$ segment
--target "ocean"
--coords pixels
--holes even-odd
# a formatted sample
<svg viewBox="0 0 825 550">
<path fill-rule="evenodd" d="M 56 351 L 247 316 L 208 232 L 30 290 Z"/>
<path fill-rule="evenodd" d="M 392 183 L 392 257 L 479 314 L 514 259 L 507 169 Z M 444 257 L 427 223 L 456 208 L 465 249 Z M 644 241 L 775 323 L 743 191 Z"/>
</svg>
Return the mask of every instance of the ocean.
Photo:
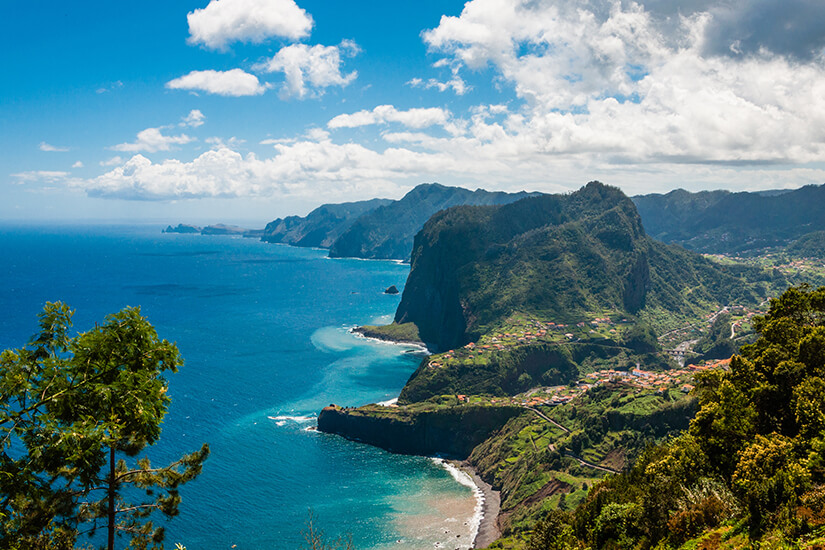
<svg viewBox="0 0 825 550">
<path fill-rule="evenodd" d="M 353 406 L 395 398 L 422 358 L 414 348 L 364 340 L 347 333 L 350 326 L 390 321 L 400 298 L 382 293 L 390 284 L 402 288 L 410 267 L 392 262 L 326 258 L 326 251 L 267 244 L 237 237 L 161 234 L 161 226 L 5 226 L 0 226 L 0 312 L 0 349 L 20 347 L 37 331 L 37 315 L 46 301 L 63 301 L 75 309 L 74 327 L 82 332 L 127 305 L 138 306 L 163 338 L 176 342 L 186 362 L 179 372 L 168 377 L 172 403 L 163 424 L 161 441 L 144 452 L 157 464 L 166 463 L 209 442 L 212 451 L 200 477 L 182 488 L 181 514 L 167 523 L 167 549 L 179 542 L 189 549 L 303 549 L 303 533 L 310 513 L 329 539 L 350 535 L 358 550 L 469 548 L 476 501 L 469 477 L 430 458 L 393 455 L 372 447 L 310 430 L 320 409 L 331 403 Z"/>
</svg>

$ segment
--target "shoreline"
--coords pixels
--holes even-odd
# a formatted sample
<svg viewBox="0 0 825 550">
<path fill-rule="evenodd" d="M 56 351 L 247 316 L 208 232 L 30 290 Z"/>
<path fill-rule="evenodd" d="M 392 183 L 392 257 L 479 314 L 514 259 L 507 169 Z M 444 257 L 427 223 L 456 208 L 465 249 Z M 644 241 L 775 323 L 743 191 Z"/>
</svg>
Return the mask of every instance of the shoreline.
<svg viewBox="0 0 825 550">
<path fill-rule="evenodd" d="M 475 469 L 466 460 L 459 463 L 459 467 L 471 478 L 477 489 L 481 494 L 481 512 L 479 524 L 474 538 L 472 548 L 477 549 L 481 549 L 486 548 L 496 540 L 502 536 L 498 524 L 498 518 L 500 511 L 500 492 L 495 490 L 479 476 Z"/>
<path fill-rule="evenodd" d="M 401 346 L 414 348 L 418 354 L 418 352 L 430 354 L 429 350 L 424 342 L 418 341 L 397 340 L 389 338 L 377 336 L 367 335 L 360 331 L 362 327 L 357 326 L 348 329 L 348 333 L 353 335 L 354 337 L 366 340 L 384 344 Z"/>
<path fill-rule="evenodd" d="M 500 492 L 495 490 L 479 476 L 475 469 L 467 460 L 461 461 L 438 459 L 434 459 L 452 474 L 456 481 L 472 488 L 476 502 L 473 516 L 470 520 L 472 541 L 471 549 L 484 549 L 502 536 L 498 526 L 498 518 L 500 511 Z M 460 478 L 458 474 L 462 474 L 468 478 L 466 481 Z"/>
</svg>

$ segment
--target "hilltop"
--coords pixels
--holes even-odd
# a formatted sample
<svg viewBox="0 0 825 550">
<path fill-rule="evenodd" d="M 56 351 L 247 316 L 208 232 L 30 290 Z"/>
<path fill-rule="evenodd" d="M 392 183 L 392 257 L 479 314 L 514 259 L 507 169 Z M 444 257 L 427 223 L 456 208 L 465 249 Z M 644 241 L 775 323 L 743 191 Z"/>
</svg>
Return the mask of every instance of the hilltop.
<svg viewBox="0 0 825 550">
<path fill-rule="evenodd" d="M 663 312 L 680 317 L 697 316 L 719 304 L 734 302 L 753 303 L 764 299 L 770 286 L 785 284 L 783 276 L 753 267 L 720 264 L 676 246 L 663 244 L 647 236 L 634 203 L 618 189 L 594 181 L 571 195 L 541 195 L 502 206 L 452 208 L 434 215 L 416 237 L 411 270 L 394 322 L 416 324 L 421 338 L 439 351 L 462 346 L 481 337 L 515 312 L 524 312 L 541 319 L 568 324 L 586 320 L 601 312 L 610 311 L 620 316 L 647 319 Z"/>
</svg>

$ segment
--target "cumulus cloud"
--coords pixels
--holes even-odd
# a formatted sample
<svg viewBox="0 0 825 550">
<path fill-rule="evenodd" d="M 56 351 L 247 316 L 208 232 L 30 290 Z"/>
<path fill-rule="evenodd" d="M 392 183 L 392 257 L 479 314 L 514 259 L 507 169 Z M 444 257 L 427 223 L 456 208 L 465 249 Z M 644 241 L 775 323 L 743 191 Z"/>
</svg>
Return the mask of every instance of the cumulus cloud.
<svg viewBox="0 0 825 550">
<path fill-rule="evenodd" d="M 227 71 L 205 70 L 196 70 L 166 83 L 166 88 L 199 91 L 226 96 L 247 96 L 263 94 L 266 90 L 265 86 L 261 84 L 256 76 L 237 68 Z"/>
<path fill-rule="evenodd" d="M 182 119 L 180 126 L 192 127 L 193 128 L 198 127 L 204 124 L 205 119 L 205 115 L 201 111 L 197 109 L 193 109 L 187 116 Z"/>
<path fill-rule="evenodd" d="M 39 150 L 46 152 L 67 152 L 70 150 L 69 147 L 64 147 L 54 146 L 49 144 L 45 142 L 41 142 L 39 145 Z"/>
<path fill-rule="evenodd" d="M 142 155 L 135 155 L 124 164 L 96 178 L 84 181 L 81 186 L 92 196 L 142 200 L 170 200 L 192 198 L 221 197 L 292 196 L 316 197 L 321 194 L 326 197 L 367 196 L 385 189 L 397 189 L 396 180 L 405 176 L 421 162 L 432 164 L 434 159 L 410 151 L 389 149 L 383 152 L 377 152 L 356 144 L 337 145 L 330 142 L 302 141 L 291 145 L 283 144 L 276 145 L 277 156 L 267 159 L 260 159 L 251 153 L 245 156 L 224 147 L 206 152 L 189 162 L 182 162 L 172 159 L 155 164 Z M 435 164 L 446 165 L 448 159 L 442 159 Z"/>
<path fill-rule="evenodd" d="M 196 140 L 186 134 L 182 134 L 175 136 L 169 136 L 162 133 L 162 128 L 148 128 L 139 132 L 135 141 L 130 143 L 123 143 L 110 147 L 110 149 L 123 152 L 136 152 L 140 151 L 149 152 L 167 151 L 171 150 L 173 146 L 186 144 Z"/>
<path fill-rule="evenodd" d="M 665 20 L 659 15 L 665 2 L 657 2 L 657 9 L 649 12 L 643 4 L 584 0 L 550 1 L 471 0 L 458 17 L 442 17 L 439 26 L 422 34 L 430 49 L 449 55 L 452 62 L 471 68 L 492 67 L 525 103 L 493 128 L 503 148 L 512 144 L 553 159 L 565 154 L 587 159 L 591 164 L 664 163 L 801 163 L 818 161 L 825 152 L 825 66 L 821 55 L 807 62 L 762 48 L 759 55 L 709 55 L 708 43 L 721 19 L 714 7 Z"/>
<path fill-rule="evenodd" d="M 83 162 L 81 161 L 75 161 L 77 162 L 73 163 L 72 168 L 83 168 L 84 166 Z"/>
<path fill-rule="evenodd" d="M 294 44 L 280 49 L 275 56 L 255 68 L 272 73 L 279 72 L 284 74 L 285 80 L 279 94 L 284 99 L 292 97 L 300 99 L 321 96 L 326 88 L 333 86 L 345 87 L 357 77 L 356 71 L 345 74 L 341 71 L 342 56 L 350 57 L 355 55 L 361 50 L 354 42 L 346 40 L 337 46 Z"/>
<path fill-rule="evenodd" d="M 439 108 L 415 108 L 407 110 L 399 110 L 391 105 L 380 105 L 370 111 L 364 110 L 349 114 L 338 115 L 329 121 L 327 125 L 330 129 L 349 128 L 394 122 L 399 123 L 405 126 L 418 129 L 436 125 L 445 126 L 450 118 L 449 111 Z"/>
<path fill-rule="evenodd" d="M 205 8 L 195 10 L 187 15 L 190 35 L 188 42 L 192 44 L 200 44 L 208 48 L 223 50 L 231 43 L 238 41 L 243 42 L 260 43 L 275 37 L 297 40 L 308 36 L 313 26 L 312 17 L 292 0 L 211 0 Z"/>
</svg>

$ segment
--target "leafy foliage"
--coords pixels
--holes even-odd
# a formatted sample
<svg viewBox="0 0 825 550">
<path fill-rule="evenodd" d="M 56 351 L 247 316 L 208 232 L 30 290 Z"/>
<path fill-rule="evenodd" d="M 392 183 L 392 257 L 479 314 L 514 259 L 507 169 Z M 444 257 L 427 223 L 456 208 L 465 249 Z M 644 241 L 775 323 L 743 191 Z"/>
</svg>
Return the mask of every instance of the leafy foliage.
<svg viewBox="0 0 825 550">
<path fill-rule="evenodd" d="M 171 518 L 178 513 L 179 486 L 197 476 L 209 452 L 207 446 L 164 467 L 154 469 L 147 458 L 131 459 L 160 437 L 160 424 L 170 401 L 163 372 L 176 370 L 183 363 L 176 346 L 160 338 L 137 308 L 127 308 L 106 318 L 105 323 L 75 337 L 68 336 L 73 312 L 63 303 L 48 303 L 40 315 L 40 331 L 25 347 L 0 354 L 0 385 L 0 513 L 4 519 L 0 528 L 0 545 L 71 547 L 80 532 L 90 532 L 105 524 L 110 550 L 114 545 L 115 532 L 127 535 L 133 548 L 161 547 L 165 532 L 147 519 L 156 510 Z M 146 497 L 134 503 L 126 502 L 125 494 L 138 495 L 130 486 L 143 491 Z"/>
<path fill-rule="evenodd" d="M 825 517 L 821 512 L 825 497 L 825 415 L 821 412 L 825 397 L 825 287 L 815 290 L 804 287 L 791 288 L 772 302 L 768 314 L 753 323 L 760 336 L 756 342 L 742 347 L 741 354 L 732 358 L 729 372 L 709 371 L 697 382 L 696 393 L 700 407 L 688 430 L 668 444 L 649 449 L 627 473 L 606 479 L 595 487 L 570 520 L 578 539 L 597 548 L 641 548 L 679 546 L 687 540 L 717 532 L 721 525 L 728 525 L 730 537 L 737 532 L 755 544 L 769 540 L 794 545 L 803 537 L 817 537 L 825 533 Z"/>
</svg>

